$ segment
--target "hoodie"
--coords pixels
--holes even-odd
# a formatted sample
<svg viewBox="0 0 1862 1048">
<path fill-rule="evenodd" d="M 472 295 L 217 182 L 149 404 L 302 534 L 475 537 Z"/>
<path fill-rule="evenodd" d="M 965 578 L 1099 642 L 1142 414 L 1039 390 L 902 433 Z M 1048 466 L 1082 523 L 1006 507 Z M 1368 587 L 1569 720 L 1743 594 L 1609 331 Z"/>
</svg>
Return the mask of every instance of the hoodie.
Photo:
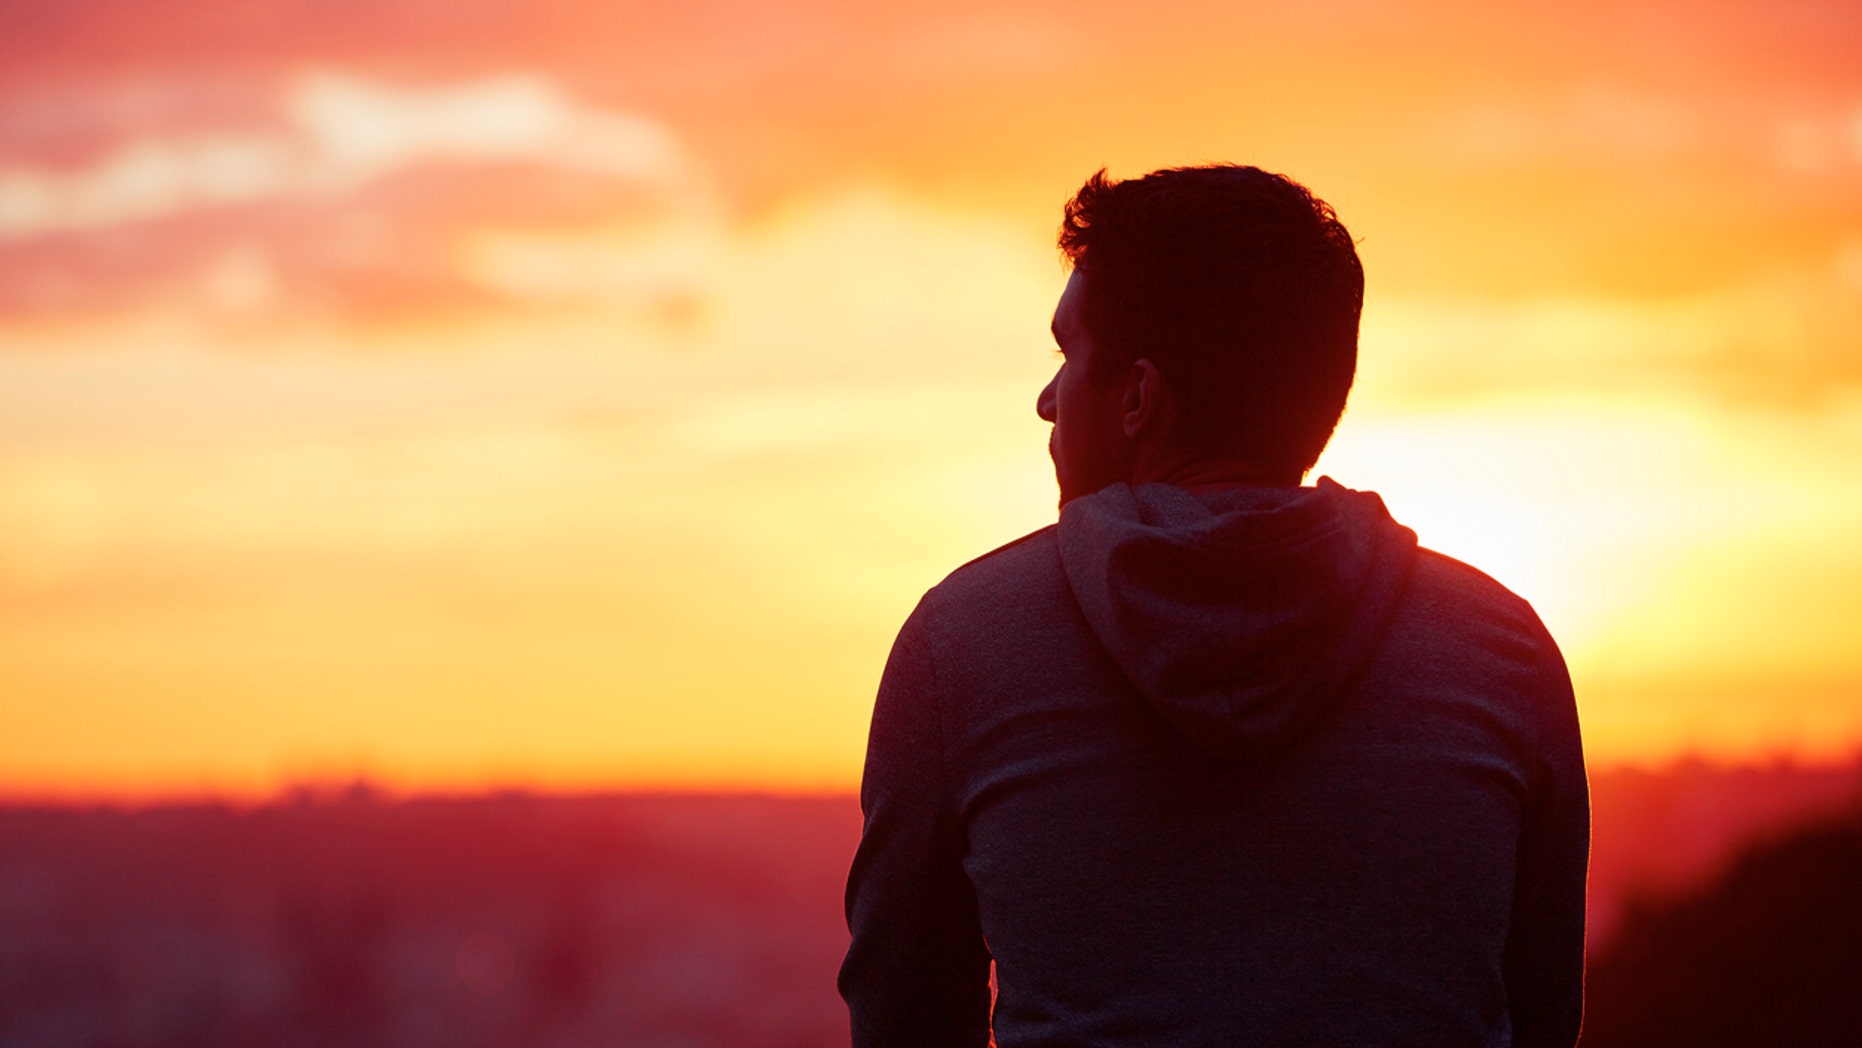
<svg viewBox="0 0 1862 1048">
<path fill-rule="evenodd" d="M 1090 498 L 1073 500 L 1062 513 L 1058 537 L 1060 556 L 1073 594 L 1093 633 L 1137 690 L 1187 738 L 1216 754 L 1240 760 L 1268 756 L 1330 709 L 1375 656 L 1408 575 L 1416 547 L 1415 533 L 1391 520 L 1377 495 L 1351 491 L 1324 477 L 1315 488 L 1236 488 L 1199 496 L 1170 485 L 1113 486 Z"/>
<path fill-rule="evenodd" d="M 1472 568 L 1421 548 L 1375 496 L 1322 479 L 1316 487 L 1208 489 L 1117 485 L 1067 504 L 1058 523 L 961 567 L 921 600 L 894 643 L 875 706 L 861 796 L 865 823 L 846 891 L 851 943 L 840 977 L 857 1044 L 1079 1045 L 1383 1044 L 1572 1045 L 1580 1016 L 1587 797 L 1571 687 L 1556 646 L 1526 603 Z"/>
</svg>

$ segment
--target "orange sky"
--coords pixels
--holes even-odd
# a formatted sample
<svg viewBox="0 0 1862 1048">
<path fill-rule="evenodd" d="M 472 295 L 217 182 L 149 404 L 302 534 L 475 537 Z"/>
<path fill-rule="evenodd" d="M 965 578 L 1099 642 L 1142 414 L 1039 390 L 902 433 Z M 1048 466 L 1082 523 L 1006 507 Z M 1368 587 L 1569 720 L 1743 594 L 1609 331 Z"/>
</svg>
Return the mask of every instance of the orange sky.
<svg viewBox="0 0 1862 1048">
<path fill-rule="evenodd" d="M 1532 600 L 1567 648 L 1594 761 L 1847 755 L 1862 742 L 1862 115 L 1862 12 L 1848 3 L 1591 3 L 1525 12 L 1466 2 L 1263 5 L 575 3 L 170 4 L 158 19 L 124 2 L 76 0 L 0 10 L 0 791 L 60 795 L 263 792 L 289 781 L 368 775 L 402 787 L 669 785 L 844 788 L 856 782 L 872 689 L 894 629 L 921 592 L 958 563 L 1052 519 L 1055 494 L 1033 398 L 1053 366 L 1046 323 L 1064 277 L 1051 242 L 1060 203 L 1086 174 L 1213 159 L 1258 163 L 1307 181 L 1360 237 L 1368 284 L 1359 387 L 1320 473 L 1375 491 L 1431 545 L 1479 565 Z"/>
</svg>

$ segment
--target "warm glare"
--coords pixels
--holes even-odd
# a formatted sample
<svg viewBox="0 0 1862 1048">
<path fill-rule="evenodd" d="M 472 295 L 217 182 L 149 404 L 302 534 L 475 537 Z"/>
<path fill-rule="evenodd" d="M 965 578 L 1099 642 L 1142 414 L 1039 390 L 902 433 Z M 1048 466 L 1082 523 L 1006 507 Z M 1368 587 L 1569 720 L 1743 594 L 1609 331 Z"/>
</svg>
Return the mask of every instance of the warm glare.
<svg viewBox="0 0 1862 1048">
<path fill-rule="evenodd" d="M 368 20 L 321 8 L 255 8 L 234 32 L 215 5 L 177 5 L 126 47 L 111 19 L 74 16 L 54 47 L 28 26 L 0 38 L 0 789 L 68 795 L 270 791 L 286 781 L 374 776 L 405 787 L 650 785 L 845 788 L 856 780 L 872 689 L 897 622 L 946 570 L 1053 518 L 1054 491 L 1033 400 L 1051 365 L 1046 321 L 1064 277 L 1050 241 L 1061 199 L 1087 174 L 1225 157 L 1288 171 L 1331 200 L 1359 238 L 1369 277 L 1360 386 L 1320 473 L 1375 491 L 1431 546 L 1475 564 L 1531 599 L 1567 649 L 1594 760 L 1648 762 L 1676 755 L 1836 757 L 1862 745 L 1862 553 L 1862 353 L 1862 82 L 1853 69 L 1862 18 L 1792 18 L 1769 6 L 1584 5 L 1544 19 L 1444 0 L 1250 11 L 1190 3 L 1159 11 L 1044 3 L 884 8 L 825 1 L 782 13 L 729 3 L 638 13 L 493 3 L 498 18 L 439 20 L 391 1 Z"/>
</svg>

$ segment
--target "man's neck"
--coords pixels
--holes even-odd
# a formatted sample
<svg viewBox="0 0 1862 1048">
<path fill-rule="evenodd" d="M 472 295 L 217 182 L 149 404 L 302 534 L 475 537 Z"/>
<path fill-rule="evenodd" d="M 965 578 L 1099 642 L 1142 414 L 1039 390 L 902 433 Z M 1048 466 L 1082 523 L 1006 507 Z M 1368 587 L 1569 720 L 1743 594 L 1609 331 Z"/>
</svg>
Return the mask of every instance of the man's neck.
<svg viewBox="0 0 1862 1048">
<path fill-rule="evenodd" d="M 1134 487 L 1149 483 L 1163 483 L 1194 490 L 1240 487 L 1291 487 L 1300 485 L 1301 477 L 1297 475 L 1275 474 L 1244 460 L 1232 458 L 1185 457 L 1141 460 L 1134 466 L 1131 482 Z"/>
</svg>

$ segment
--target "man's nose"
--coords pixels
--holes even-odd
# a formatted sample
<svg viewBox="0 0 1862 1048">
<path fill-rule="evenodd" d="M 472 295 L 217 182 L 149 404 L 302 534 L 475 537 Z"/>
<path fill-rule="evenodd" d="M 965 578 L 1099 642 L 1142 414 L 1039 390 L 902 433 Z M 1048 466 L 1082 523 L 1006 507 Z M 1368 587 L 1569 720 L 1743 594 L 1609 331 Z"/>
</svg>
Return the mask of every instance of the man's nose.
<svg viewBox="0 0 1862 1048">
<path fill-rule="evenodd" d="M 1057 374 L 1039 393 L 1036 406 L 1037 414 L 1041 419 L 1050 423 L 1054 423 L 1056 419 L 1056 386 L 1058 379 Z"/>
</svg>

